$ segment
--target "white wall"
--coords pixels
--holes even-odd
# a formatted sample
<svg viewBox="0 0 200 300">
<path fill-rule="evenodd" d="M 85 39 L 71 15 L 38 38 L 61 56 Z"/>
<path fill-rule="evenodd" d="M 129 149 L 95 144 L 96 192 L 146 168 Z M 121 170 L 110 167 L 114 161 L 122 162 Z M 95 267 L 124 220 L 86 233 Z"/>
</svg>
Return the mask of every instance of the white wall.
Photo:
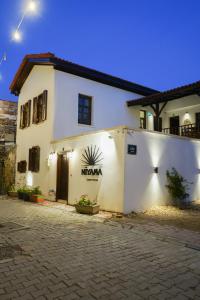
<svg viewBox="0 0 200 300">
<path fill-rule="evenodd" d="M 197 95 L 190 95 L 192 96 L 182 97 L 182 98 L 171 101 L 169 101 L 163 110 L 160 117 L 162 117 L 162 127 L 164 128 L 168 128 L 170 127 L 170 123 L 169 118 L 175 116 L 179 116 L 180 120 L 180 125 L 184 125 L 184 121 L 186 118 L 190 120 L 191 123 L 195 123 L 195 114 L 196 112 L 200 112 L 200 97 Z M 129 110 L 136 115 L 141 110 L 145 110 L 146 112 L 147 117 L 146 121 L 147 125 L 147 129 L 150 130 L 154 131 L 154 126 L 153 119 L 154 113 L 153 109 L 149 106 L 142 107 L 140 106 L 132 106 L 134 107 L 129 107 Z M 138 129 L 139 125 L 134 127 Z M 160 106 L 164 105 L 161 102 Z M 185 113 L 187 112 L 188 114 Z"/>
<path fill-rule="evenodd" d="M 17 162 L 23 160 L 27 160 L 27 167 L 28 169 L 28 164 L 29 148 L 36 146 L 40 146 L 40 173 L 34 173 L 28 172 L 25 174 L 21 174 L 18 172 L 16 172 L 16 183 L 21 184 L 26 184 L 28 179 L 29 185 L 32 181 L 32 186 L 40 186 L 43 192 L 47 193 L 47 159 L 49 154 L 50 148 L 50 141 L 52 140 L 54 105 L 54 71 L 52 67 L 46 66 L 34 66 L 34 67 L 23 86 L 20 93 L 19 97 L 18 106 L 17 129 L 17 136 L 16 140 L 17 148 Z M 47 116 L 47 120 L 38 124 L 32 124 L 33 98 L 41 94 L 44 90 L 48 90 Z M 31 107 L 31 126 L 23 129 L 19 129 L 20 115 L 20 106 L 28 101 L 30 99 L 32 100 Z"/>
<path fill-rule="evenodd" d="M 100 204 L 101 209 L 110 211 L 121 212 L 123 211 L 124 181 L 124 135 L 120 127 L 113 130 L 99 132 L 71 138 L 52 144 L 52 148 L 51 150 L 57 153 L 62 152 L 63 148 L 68 151 L 69 150 L 74 149 L 72 156 L 69 160 L 69 195 L 68 204 L 74 204 L 79 200 L 81 195 L 87 194 L 91 200 L 97 200 L 98 204 Z M 91 176 L 81 175 L 82 164 L 81 161 L 83 149 L 90 145 L 98 147 L 102 153 L 103 160 L 102 161 L 102 169 L 103 175 L 95 176 Z M 55 155 L 50 164 L 48 179 L 48 186 L 49 190 L 56 189 L 56 181 L 57 159 Z M 98 179 L 98 181 L 89 181 L 86 179 L 90 179 L 94 178 Z"/>
<path fill-rule="evenodd" d="M 134 130 L 128 130 L 126 137 L 125 149 L 126 153 L 125 160 L 125 204 L 124 211 L 127 213 L 131 211 L 140 211 L 145 210 L 154 205 L 161 204 L 170 199 L 165 186 L 166 182 L 166 170 L 170 169 L 174 166 L 188 181 L 192 182 L 190 193 L 191 195 L 190 200 L 196 200 L 200 199 L 200 175 L 198 172 L 198 168 L 200 168 L 200 141 L 173 136 L 167 136 L 161 133 L 157 133 Z M 127 154 L 127 144 L 132 144 L 137 145 L 137 155 L 131 155 Z M 154 173 L 153 168 L 158 166 L 158 174 Z"/>
<path fill-rule="evenodd" d="M 126 124 L 126 125 L 138 128 L 139 126 L 139 110 L 132 110 L 126 106 L 126 101 L 128 100 L 140 97 L 139 95 L 113 87 L 80 77 L 59 71 L 55 71 L 55 94 L 56 104 L 54 130 L 54 139 L 59 139 L 68 136 L 76 135 L 85 132 L 97 130 Z M 94 97 L 93 98 L 92 126 L 82 125 L 78 124 L 78 93 Z"/>
</svg>

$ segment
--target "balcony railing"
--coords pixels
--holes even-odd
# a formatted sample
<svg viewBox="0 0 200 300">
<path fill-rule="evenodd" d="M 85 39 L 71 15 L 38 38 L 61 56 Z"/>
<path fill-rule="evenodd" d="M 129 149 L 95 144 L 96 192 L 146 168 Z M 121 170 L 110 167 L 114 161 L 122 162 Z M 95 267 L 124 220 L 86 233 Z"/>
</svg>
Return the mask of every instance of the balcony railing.
<svg viewBox="0 0 200 300">
<path fill-rule="evenodd" d="M 196 138 L 200 139 L 200 124 L 195 124 L 195 123 L 193 124 L 183 125 L 181 126 L 169 128 L 164 128 L 163 127 L 162 132 L 168 134 L 172 134 L 182 136 L 194 138 Z"/>
</svg>

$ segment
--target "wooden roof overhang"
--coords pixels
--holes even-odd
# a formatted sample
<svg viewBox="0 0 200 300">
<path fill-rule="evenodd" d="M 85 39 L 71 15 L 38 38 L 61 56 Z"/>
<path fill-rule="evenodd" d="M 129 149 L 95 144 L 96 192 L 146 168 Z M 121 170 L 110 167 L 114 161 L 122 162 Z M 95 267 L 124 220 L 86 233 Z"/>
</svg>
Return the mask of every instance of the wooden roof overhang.
<svg viewBox="0 0 200 300">
<path fill-rule="evenodd" d="M 156 127 L 158 126 L 159 122 L 159 118 L 164 108 L 169 101 L 171 101 L 195 94 L 200 96 L 200 81 L 198 81 L 191 84 L 183 86 L 170 90 L 158 93 L 153 94 L 139 99 L 127 101 L 127 105 L 128 107 L 135 106 L 143 106 L 141 107 L 149 106 L 152 108 L 155 114 L 155 119 Z"/>
<path fill-rule="evenodd" d="M 11 93 L 16 94 L 14 95 L 19 95 L 21 89 L 23 85 L 31 71 L 34 65 L 50 65 L 54 67 L 54 69 L 75 75 L 111 86 L 118 88 L 145 96 L 151 95 L 156 93 L 157 91 L 153 89 L 125 80 L 108 74 L 76 64 L 59 58 L 54 55 L 55 54 L 49 53 L 43 53 L 41 54 L 34 54 L 26 55 L 23 60 L 10 86 Z"/>
</svg>

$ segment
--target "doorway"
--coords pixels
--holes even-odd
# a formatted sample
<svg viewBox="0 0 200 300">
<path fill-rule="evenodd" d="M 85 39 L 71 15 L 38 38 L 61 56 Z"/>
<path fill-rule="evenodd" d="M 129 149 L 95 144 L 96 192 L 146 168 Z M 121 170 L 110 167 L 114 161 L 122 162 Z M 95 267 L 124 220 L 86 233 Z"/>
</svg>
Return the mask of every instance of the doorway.
<svg viewBox="0 0 200 300">
<path fill-rule="evenodd" d="M 174 117 L 170 117 L 170 134 L 180 135 L 179 134 L 179 124 L 180 126 L 179 120 L 179 116 L 172 116 Z"/>
<path fill-rule="evenodd" d="M 56 197 L 56 201 L 61 200 L 65 200 L 67 203 L 68 201 L 68 186 L 69 168 L 69 162 L 67 157 L 67 153 L 61 153 L 63 154 L 58 154 L 57 165 L 57 178 Z"/>
</svg>

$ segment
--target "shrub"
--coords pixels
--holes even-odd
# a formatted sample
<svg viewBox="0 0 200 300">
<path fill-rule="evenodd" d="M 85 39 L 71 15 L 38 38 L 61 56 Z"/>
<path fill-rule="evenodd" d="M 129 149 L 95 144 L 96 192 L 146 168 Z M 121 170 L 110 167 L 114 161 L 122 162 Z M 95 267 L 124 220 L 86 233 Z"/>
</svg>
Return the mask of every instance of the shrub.
<svg viewBox="0 0 200 300">
<path fill-rule="evenodd" d="M 173 167 L 171 171 L 167 170 L 166 172 L 167 180 L 167 184 L 166 186 L 171 197 L 172 206 L 173 205 L 180 207 L 186 204 L 188 201 L 189 194 L 188 193 L 189 185 L 190 183 L 181 175 L 178 172 L 175 168 L 174 169 Z"/>
<path fill-rule="evenodd" d="M 32 189 L 32 194 L 35 195 L 41 195 L 42 193 L 42 191 L 41 191 L 39 186 L 37 186 Z"/>
<path fill-rule="evenodd" d="M 96 203 L 90 200 L 87 195 L 82 195 L 80 198 L 80 199 L 77 204 L 80 206 L 91 206 L 96 204 Z"/>
</svg>

